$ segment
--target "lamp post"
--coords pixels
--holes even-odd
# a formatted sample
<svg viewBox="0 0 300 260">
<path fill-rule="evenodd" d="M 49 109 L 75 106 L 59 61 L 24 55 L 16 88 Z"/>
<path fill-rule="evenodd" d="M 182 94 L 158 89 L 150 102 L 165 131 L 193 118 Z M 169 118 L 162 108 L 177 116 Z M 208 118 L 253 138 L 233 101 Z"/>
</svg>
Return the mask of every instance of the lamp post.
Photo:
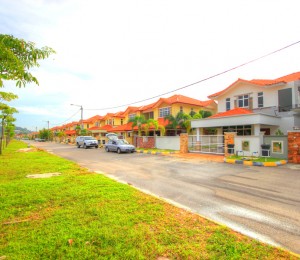
<svg viewBox="0 0 300 260">
<path fill-rule="evenodd" d="M 80 107 L 81 113 L 81 130 L 85 129 L 84 128 L 83 123 L 83 109 L 82 105 L 71 104 L 72 106 L 76 106 Z"/>
<path fill-rule="evenodd" d="M 50 121 L 49 123 L 49 119 L 48 121 L 44 121 L 47 122 L 48 126 L 47 139 L 48 142 L 50 139 L 49 125 Z"/>
</svg>

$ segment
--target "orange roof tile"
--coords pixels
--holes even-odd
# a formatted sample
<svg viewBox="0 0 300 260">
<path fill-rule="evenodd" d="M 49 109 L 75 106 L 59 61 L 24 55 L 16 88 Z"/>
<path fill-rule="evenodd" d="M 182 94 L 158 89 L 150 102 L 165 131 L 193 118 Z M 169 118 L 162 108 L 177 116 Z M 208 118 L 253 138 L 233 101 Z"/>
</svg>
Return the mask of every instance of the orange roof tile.
<svg viewBox="0 0 300 260">
<path fill-rule="evenodd" d="M 74 130 L 69 130 L 65 131 L 65 134 L 68 135 L 72 135 L 76 134 L 76 131 Z"/>
<path fill-rule="evenodd" d="M 226 111 L 227 112 L 221 112 L 211 116 L 208 118 L 215 118 L 226 117 L 238 115 L 252 114 L 254 113 L 250 110 L 243 108 L 234 108 L 234 109 Z"/>
<path fill-rule="evenodd" d="M 98 120 L 101 120 L 105 117 L 98 115 L 96 115 L 88 119 L 87 120 L 87 121 L 92 122 L 94 122 Z"/>
<path fill-rule="evenodd" d="M 119 132 L 128 131 L 132 131 L 132 122 L 128 122 L 130 123 L 125 124 L 112 128 L 109 130 L 107 131 L 110 132 Z"/>
<path fill-rule="evenodd" d="M 110 125 L 105 125 L 101 127 L 100 126 L 99 130 L 107 130 L 107 131 L 111 129 L 113 127 Z"/>
<path fill-rule="evenodd" d="M 209 94 L 208 98 L 214 98 L 219 96 L 223 94 L 228 90 L 238 83 L 243 82 L 253 84 L 260 86 L 269 86 L 280 82 L 287 83 L 293 81 L 300 80 L 300 72 L 296 72 L 276 79 L 271 80 L 269 79 L 253 79 L 249 81 L 249 80 L 240 79 L 240 78 L 234 82 L 229 86 L 221 91 L 218 92 L 210 95 Z"/>
<path fill-rule="evenodd" d="M 165 102 L 169 104 L 180 103 L 189 104 L 193 105 L 202 106 L 212 103 L 211 101 L 201 101 L 196 99 L 181 95 L 177 95 L 177 94 L 167 98 L 161 98 L 157 103 Z"/>
<path fill-rule="evenodd" d="M 101 130 L 99 126 L 94 126 L 89 128 L 87 129 L 89 130 Z"/>
</svg>

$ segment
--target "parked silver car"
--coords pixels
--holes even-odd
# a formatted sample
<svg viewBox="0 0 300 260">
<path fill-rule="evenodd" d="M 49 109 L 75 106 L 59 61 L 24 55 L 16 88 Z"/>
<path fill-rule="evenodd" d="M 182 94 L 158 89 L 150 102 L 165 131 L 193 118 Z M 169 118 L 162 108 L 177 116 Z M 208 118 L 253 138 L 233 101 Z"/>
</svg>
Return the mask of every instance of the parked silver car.
<svg viewBox="0 0 300 260">
<path fill-rule="evenodd" d="M 94 137 L 90 136 L 78 136 L 76 139 L 76 144 L 79 149 L 81 146 L 86 149 L 89 147 L 93 147 L 98 148 L 98 142 Z"/>
<path fill-rule="evenodd" d="M 125 152 L 131 152 L 131 153 L 135 152 L 135 146 L 134 146 L 130 144 L 125 140 L 121 139 L 110 139 L 105 146 L 106 153 L 107 152 L 113 151 L 118 153 Z"/>
</svg>

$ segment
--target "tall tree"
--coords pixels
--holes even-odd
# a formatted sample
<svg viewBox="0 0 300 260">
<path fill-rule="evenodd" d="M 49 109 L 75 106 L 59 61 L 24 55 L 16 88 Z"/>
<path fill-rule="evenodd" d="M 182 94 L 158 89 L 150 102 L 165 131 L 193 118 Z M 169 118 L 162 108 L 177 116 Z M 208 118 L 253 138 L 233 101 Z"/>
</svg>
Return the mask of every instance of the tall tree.
<svg viewBox="0 0 300 260">
<path fill-rule="evenodd" d="M 7 105 L 3 104 L 1 105 L 0 103 L 0 110 L 1 114 L 0 115 L 1 125 L 1 129 L 0 146 L 0 154 L 2 154 L 3 146 L 4 137 L 5 133 L 5 127 L 8 122 L 12 122 L 14 121 L 13 114 L 19 112 L 14 108 L 10 107 Z"/>
<path fill-rule="evenodd" d="M 16 87 L 25 87 L 27 84 L 32 82 L 38 85 L 38 79 L 31 74 L 30 69 L 35 67 L 39 67 L 39 60 L 45 59 L 55 52 L 52 48 L 48 47 L 36 48 L 34 42 L 26 42 L 25 40 L 16 38 L 12 35 L 0 34 L 0 87 L 4 87 L 4 80 L 11 80 L 16 81 Z"/>
</svg>

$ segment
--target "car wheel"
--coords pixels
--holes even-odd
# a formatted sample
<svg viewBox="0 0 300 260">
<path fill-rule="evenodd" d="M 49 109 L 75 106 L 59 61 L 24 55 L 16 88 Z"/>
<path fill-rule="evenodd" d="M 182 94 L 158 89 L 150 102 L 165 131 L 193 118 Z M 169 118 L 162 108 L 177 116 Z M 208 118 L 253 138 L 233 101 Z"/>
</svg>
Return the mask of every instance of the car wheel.
<svg viewBox="0 0 300 260">
<path fill-rule="evenodd" d="M 96 149 L 98 149 L 98 146 L 95 146 Z"/>
<path fill-rule="evenodd" d="M 134 151 L 131 151 L 131 153 L 134 153 Z"/>
<path fill-rule="evenodd" d="M 77 142 L 77 148 L 80 148 L 80 146 Z"/>
<path fill-rule="evenodd" d="M 87 149 L 87 148 L 86 144 L 83 144 L 83 148 L 86 149 Z"/>
<path fill-rule="evenodd" d="M 105 148 L 106 152 L 109 152 L 109 148 L 107 147 Z"/>
<path fill-rule="evenodd" d="M 117 153 L 120 154 L 121 152 L 120 148 L 117 148 Z"/>
</svg>

